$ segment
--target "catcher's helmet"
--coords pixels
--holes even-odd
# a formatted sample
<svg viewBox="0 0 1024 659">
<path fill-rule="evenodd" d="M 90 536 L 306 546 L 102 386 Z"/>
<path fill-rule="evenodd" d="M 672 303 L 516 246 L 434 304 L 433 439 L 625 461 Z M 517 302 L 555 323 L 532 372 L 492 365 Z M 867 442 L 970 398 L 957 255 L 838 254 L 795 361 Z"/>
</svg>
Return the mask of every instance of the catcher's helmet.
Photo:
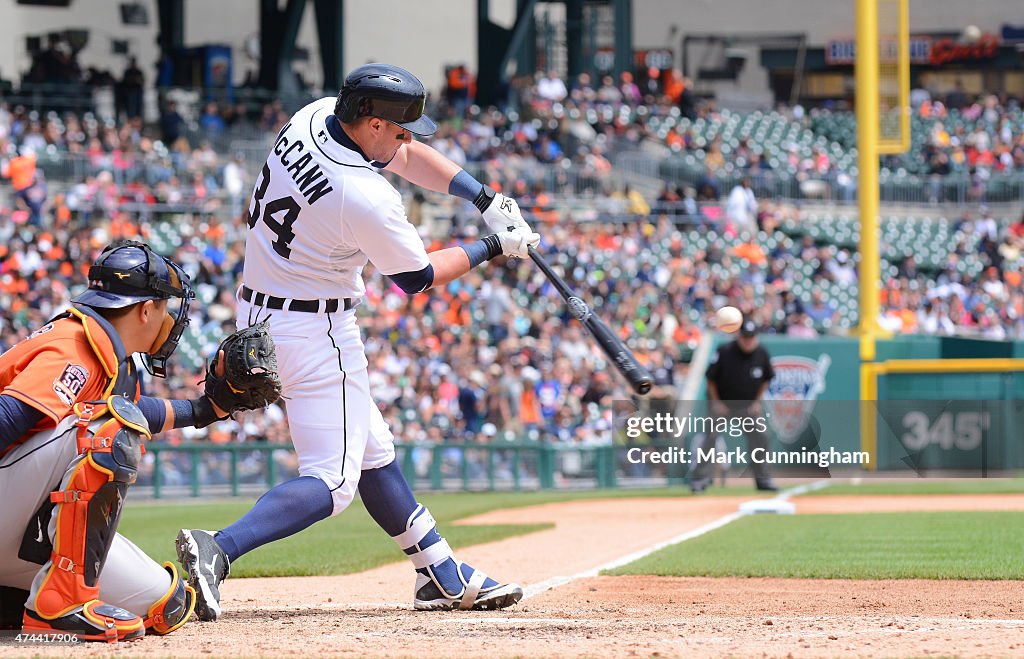
<svg viewBox="0 0 1024 659">
<path fill-rule="evenodd" d="M 159 377 L 166 376 L 166 365 L 189 321 L 189 303 L 196 296 L 191 288 L 188 275 L 175 263 L 154 253 L 148 245 L 135 241 L 125 241 L 107 246 L 91 266 L 88 273 L 89 287 L 71 300 L 74 304 L 103 309 L 117 309 L 148 300 L 168 299 L 168 317 L 157 341 L 145 356 L 144 362 L 149 372 Z"/>
<path fill-rule="evenodd" d="M 424 114 L 426 91 L 420 80 L 407 70 L 389 64 L 373 63 L 356 68 L 348 75 L 337 99 L 335 114 L 342 122 L 349 123 L 361 117 L 374 116 L 398 125 L 418 135 L 432 135 L 437 129 L 436 123 Z"/>
</svg>

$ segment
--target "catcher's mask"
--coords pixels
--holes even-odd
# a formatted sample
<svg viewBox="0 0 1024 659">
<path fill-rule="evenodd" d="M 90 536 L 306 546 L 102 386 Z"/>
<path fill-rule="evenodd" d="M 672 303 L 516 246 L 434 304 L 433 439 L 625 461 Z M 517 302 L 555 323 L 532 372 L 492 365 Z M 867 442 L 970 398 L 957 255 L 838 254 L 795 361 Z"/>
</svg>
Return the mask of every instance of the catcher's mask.
<svg viewBox="0 0 1024 659">
<path fill-rule="evenodd" d="M 88 270 L 89 288 L 71 300 L 75 303 L 95 308 L 118 309 L 148 300 L 168 300 L 167 313 L 159 333 L 154 342 L 144 355 L 143 361 L 148 372 L 156 377 L 165 378 L 167 361 L 175 349 L 189 321 L 189 305 L 195 295 L 191 288 L 188 275 L 174 262 L 158 255 L 145 243 L 134 241 L 125 241 L 107 246 Z"/>
</svg>

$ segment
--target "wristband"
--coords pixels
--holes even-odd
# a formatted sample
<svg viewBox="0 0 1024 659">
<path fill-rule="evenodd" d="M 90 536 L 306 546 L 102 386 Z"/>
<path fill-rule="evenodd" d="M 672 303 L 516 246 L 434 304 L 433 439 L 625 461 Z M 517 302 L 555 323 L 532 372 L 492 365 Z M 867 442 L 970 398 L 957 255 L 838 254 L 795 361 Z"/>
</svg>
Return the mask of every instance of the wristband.
<svg viewBox="0 0 1024 659">
<path fill-rule="evenodd" d="M 179 428 L 193 426 L 195 422 L 195 416 L 194 407 L 191 400 L 177 399 L 173 399 L 170 401 L 174 416 L 174 428 Z"/>
<path fill-rule="evenodd" d="M 218 417 L 212 403 L 206 395 L 188 402 L 191 402 L 194 425 L 197 428 L 203 428 L 217 421 L 229 417 Z"/>
<path fill-rule="evenodd" d="M 485 185 L 473 201 L 474 206 L 482 213 L 490 206 L 496 196 L 496 192 L 490 187 Z"/>
<path fill-rule="evenodd" d="M 493 259 L 494 257 L 502 254 L 500 242 L 496 235 L 489 235 L 478 241 L 460 246 L 466 253 L 470 263 L 470 268 L 475 267 L 486 261 Z"/>
<path fill-rule="evenodd" d="M 471 268 L 476 267 L 488 259 L 489 250 L 485 243 L 481 240 L 466 244 L 460 245 L 467 255 Z"/>
<path fill-rule="evenodd" d="M 503 254 L 500 240 L 496 234 L 492 234 L 484 237 L 480 242 L 482 242 L 488 247 L 488 252 L 487 261 Z"/>
<path fill-rule="evenodd" d="M 463 169 L 458 172 L 453 178 L 449 184 L 448 193 L 472 202 L 478 197 L 484 185 Z"/>
</svg>

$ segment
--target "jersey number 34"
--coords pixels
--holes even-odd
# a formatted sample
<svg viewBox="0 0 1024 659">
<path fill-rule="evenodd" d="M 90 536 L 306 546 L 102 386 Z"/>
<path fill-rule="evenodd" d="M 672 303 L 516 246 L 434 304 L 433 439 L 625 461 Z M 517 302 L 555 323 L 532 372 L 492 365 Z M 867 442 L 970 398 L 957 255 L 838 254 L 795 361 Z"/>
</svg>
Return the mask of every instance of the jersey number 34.
<svg viewBox="0 0 1024 659">
<path fill-rule="evenodd" d="M 263 204 L 270 182 L 270 169 L 268 164 L 264 164 L 260 176 L 260 180 L 254 192 L 252 208 L 247 209 L 246 216 L 247 223 L 250 229 L 254 228 L 261 217 L 266 225 L 278 238 L 271 244 L 275 251 L 285 259 L 289 259 L 291 254 L 290 243 L 295 237 L 292 228 L 299 215 L 300 207 L 293 197 L 289 196 L 282 197 Z M 283 216 L 278 219 L 274 216 L 284 212 Z"/>
</svg>

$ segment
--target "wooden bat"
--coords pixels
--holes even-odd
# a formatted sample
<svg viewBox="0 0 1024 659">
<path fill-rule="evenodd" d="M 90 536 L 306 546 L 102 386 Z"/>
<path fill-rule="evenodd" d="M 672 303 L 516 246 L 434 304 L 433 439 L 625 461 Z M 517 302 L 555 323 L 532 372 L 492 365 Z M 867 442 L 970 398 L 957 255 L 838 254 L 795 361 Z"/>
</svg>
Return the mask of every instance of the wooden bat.
<svg viewBox="0 0 1024 659">
<path fill-rule="evenodd" d="M 617 369 L 637 394 L 643 395 L 649 392 L 653 384 L 653 379 L 649 372 L 638 362 L 633 354 L 602 320 L 592 312 L 588 304 L 579 297 L 576 293 L 552 268 L 543 257 L 531 246 L 529 252 L 530 257 L 558 291 L 565 301 L 571 314 L 584 326 Z"/>
</svg>

